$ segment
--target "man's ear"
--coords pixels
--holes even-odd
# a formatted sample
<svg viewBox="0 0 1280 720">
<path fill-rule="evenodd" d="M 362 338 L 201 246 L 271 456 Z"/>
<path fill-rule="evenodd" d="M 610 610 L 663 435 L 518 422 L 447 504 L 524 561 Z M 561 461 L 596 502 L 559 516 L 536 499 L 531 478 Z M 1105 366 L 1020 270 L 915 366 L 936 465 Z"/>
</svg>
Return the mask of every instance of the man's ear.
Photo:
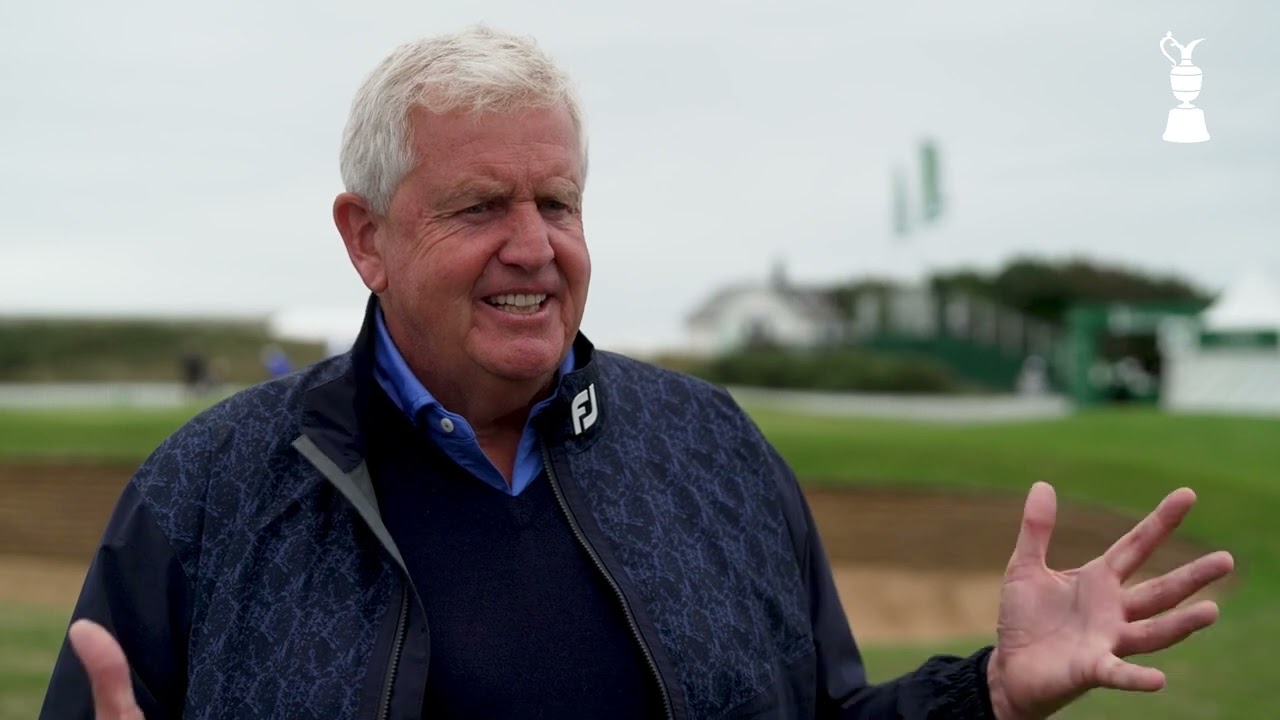
<svg viewBox="0 0 1280 720">
<path fill-rule="evenodd" d="M 382 293 L 387 287 L 386 261 L 382 256 L 376 241 L 379 230 L 385 232 L 386 219 L 377 215 L 364 198 L 353 193 L 343 192 L 336 197 L 333 206 L 334 222 L 343 239 L 349 258 L 366 286 L 374 293 Z"/>
</svg>

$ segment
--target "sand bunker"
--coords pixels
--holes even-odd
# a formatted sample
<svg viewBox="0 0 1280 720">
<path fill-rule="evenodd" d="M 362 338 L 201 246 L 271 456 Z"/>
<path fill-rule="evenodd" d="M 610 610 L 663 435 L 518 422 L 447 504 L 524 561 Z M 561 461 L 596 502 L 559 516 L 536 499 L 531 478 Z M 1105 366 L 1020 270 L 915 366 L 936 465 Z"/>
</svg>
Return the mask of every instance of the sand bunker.
<svg viewBox="0 0 1280 720">
<path fill-rule="evenodd" d="M 1017 536 L 1025 496 L 968 492 L 861 487 L 850 488 L 810 488 L 806 493 L 832 563 L 839 593 L 859 642 L 925 642 L 993 635 L 1004 571 Z M 1049 566 L 1063 569 L 1078 566 L 1094 558 L 1133 526 L 1137 519 L 1103 509 L 1082 507 L 1059 502 L 1058 517 L 1049 555 Z M 1201 555 L 1204 551 L 1174 535 L 1148 562 L 1137 579 L 1165 572 Z"/>
<path fill-rule="evenodd" d="M 861 643 L 922 642 L 991 635 L 995 625 L 1001 579 L 1016 539 L 1024 496 L 868 487 L 850 488 L 810 488 L 806 492 L 834 569 L 837 585 L 856 636 Z M 0 466 L 0 584 L 0 600 L 40 605 L 69 613 L 113 503 L 131 470 L 125 466 L 63 465 Z M 1049 560 L 1052 567 L 1074 567 L 1096 556 L 1133 525 L 1135 519 L 1104 510 L 1061 504 Z M 1203 551 L 1175 537 L 1158 551 L 1144 569 L 1147 574 L 1164 572 L 1199 555 Z"/>
</svg>

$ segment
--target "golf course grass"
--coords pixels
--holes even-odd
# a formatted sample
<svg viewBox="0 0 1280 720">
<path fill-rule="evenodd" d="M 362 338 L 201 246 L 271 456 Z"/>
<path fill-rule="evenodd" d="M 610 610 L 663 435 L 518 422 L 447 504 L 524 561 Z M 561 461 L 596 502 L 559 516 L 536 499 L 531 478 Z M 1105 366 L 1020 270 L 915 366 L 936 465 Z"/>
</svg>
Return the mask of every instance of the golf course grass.
<svg viewBox="0 0 1280 720">
<path fill-rule="evenodd" d="M 1231 593 L 1220 601 L 1223 616 L 1215 627 L 1156 657 L 1141 659 L 1167 672 L 1168 685 L 1160 694 L 1144 695 L 1101 692 L 1089 696 L 1061 716 L 1073 718 L 1280 718 L 1280 699 L 1273 690 L 1275 672 L 1268 661 L 1270 641 L 1280 630 L 1280 606 L 1275 602 L 1280 577 L 1280 420 L 1168 416 L 1154 411 L 1115 411 L 1079 414 L 1068 419 L 1011 425 L 960 427 L 880 421 L 799 417 L 755 410 L 753 416 L 802 478 L 810 482 L 855 484 L 862 480 L 970 490 L 995 489 L 1024 494 L 1036 479 L 1051 482 L 1061 501 L 1104 505 L 1142 517 L 1167 493 L 1183 485 L 1195 489 L 1200 499 L 1178 533 L 1213 548 L 1230 550 L 1238 564 Z M 966 653 L 990 638 L 975 638 L 973 643 L 947 647 L 873 648 L 866 653 L 873 679 L 880 680 L 908 670 L 935 651 Z"/>
<path fill-rule="evenodd" d="M 1274 691 L 1269 638 L 1280 636 L 1280 606 L 1274 601 L 1280 582 L 1280 420 L 1167 416 L 1151 410 L 1090 412 L 1059 420 L 1008 425 L 970 426 L 805 417 L 749 408 L 759 425 L 808 484 L 887 483 L 968 491 L 1004 491 L 1023 495 L 1036 479 L 1053 483 L 1062 502 L 1103 505 L 1141 517 L 1172 489 L 1185 485 L 1196 489 L 1200 501 L 1178 533 L 1208 547 L 1232 550 L 1238 565 L 1231 591 L 1223 599 L 1220 624 L 1175 649 L 1145 660 L 1167 672 L 1168 688 L 1153 695 L 1094 693 L 1061 715 L 1068 718 L 1280 718 L 1280 699 Z M 193 412 L 191 407 L 180 411 L 92 411 L 0 412 L 0 461 L 138 461 Z M 35 717 L 66 620 L 63 616 L 40 608 L 0 607 L 0 719 Z M 873 680 L 883 680 L 909 670 L 937 651 L 966 654 L 992 638 L 976 637 L 969 642 L 864 649 Z"/>
</svg>

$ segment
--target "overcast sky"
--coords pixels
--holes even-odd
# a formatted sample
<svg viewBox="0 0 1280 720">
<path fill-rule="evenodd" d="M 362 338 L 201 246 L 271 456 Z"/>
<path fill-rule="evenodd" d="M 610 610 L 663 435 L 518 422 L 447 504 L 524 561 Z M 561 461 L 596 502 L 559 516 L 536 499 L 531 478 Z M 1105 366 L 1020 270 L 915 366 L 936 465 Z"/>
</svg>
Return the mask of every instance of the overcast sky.
<svg viewBox="0 0 1280 720">
<path fill-rule="evenodd" d="M 97 2 L 3 2 L 0 19 L 0 312 L 235 313 L 335 308 L 357 322 L 366 294 L 330 221 L 330 202 L 340 187 L 336 153 L 351 97 L 367 72 L 399 42 L 481 21 L 534 36 L 575 75 L 586 106 L 593 159 L 584 212 L 595 271 L 584 331 L 604 346 L 647 345 L 679 337 L 684 317 L 721 284 L 764 277 L 780 258 L 796 282 L 822 282 L 870 273 L 908 276 L 924 268 L 996 264 L 1014 254 L 1083 255 L 1178 273 L 1216 290 L 1250 267 L 1280 268 L 1280 3 L 1273 0 L 862 2 L 554 2 Z M 890 172 L 896 162 L 914 173 L 916 142 L 926 135 L 940 141 L 949 212 L 945 222 L 901 245 L 890 238 Z M 1160 137 L 1174 100 L 1158 42 L 1168 30 L 1183 44 L 1204 37 L 1192 59 L 1206 73 L 1200 98 L 1212 140 L 1195 146 L 1164 143 Z"/>
</svg>

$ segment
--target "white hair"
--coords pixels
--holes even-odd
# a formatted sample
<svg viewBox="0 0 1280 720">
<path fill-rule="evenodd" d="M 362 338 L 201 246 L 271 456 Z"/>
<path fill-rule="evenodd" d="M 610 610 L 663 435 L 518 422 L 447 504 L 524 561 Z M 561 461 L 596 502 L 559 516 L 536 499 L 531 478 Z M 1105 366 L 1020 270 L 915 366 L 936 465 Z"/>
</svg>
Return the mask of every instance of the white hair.
<svg viewBox="0 0 1280 720">
<path fill-rule="evenodd" d="M 569 111 L 579 142 L 584 180 L 587 166 L 587 148 L 581 108 L 569 78 L 530 37 L 502 33 L 478 24 L 458 33 L 426 38 L 399 46 L 374 69 L 357 92 L 344 133 L 340 156 L 341 177 L 347 191 L 365 197 L 376 213 L 385 214 L 396 188 L 413 166 L 410 111 L 416 107 L 443 114 L 462 107 L 472 112 L 511 113 L 560 105 Z"/>
</svg>

